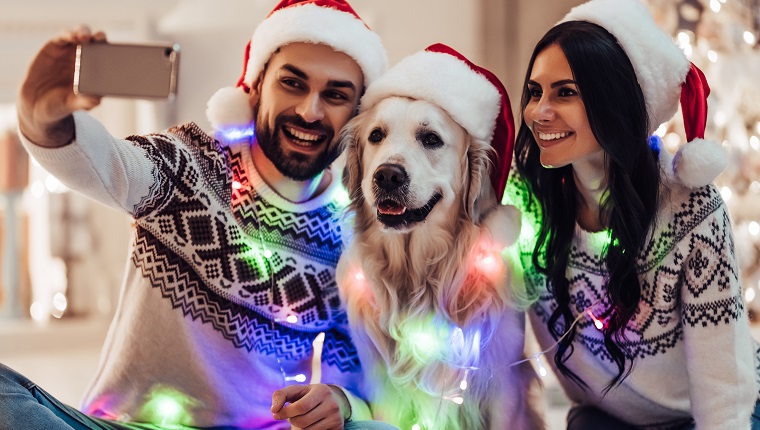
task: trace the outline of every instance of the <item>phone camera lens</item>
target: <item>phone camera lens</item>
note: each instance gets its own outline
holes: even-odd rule
[[[171,55],[173,51],[173,49],[169,47],[167,47],[164,52],[167,57]]]

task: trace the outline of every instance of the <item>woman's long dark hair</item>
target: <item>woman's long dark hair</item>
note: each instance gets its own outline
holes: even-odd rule
[[[600,26],[585,21],[570,21],[555,26],[538,42],[530,60],[521,101],[521,113],[531,99],[527,84],[537,55],[550,45],[557,44],[566,56],[584,104],[591,130],[604,151],[608,195],[602,203],[602,219],[608,226],[611,239],[603,259],[609,274],[605,292],[611,306],[602,317],[609,319],[604,331],[604,346],[618,368],[618,373],[606,388],[605,392],[622,382],[632,369],[634,356],[624,348],[626,326],[636,311],[642,293],[637,274],[637,258],[655,221],[659,193],[660,175],[657,152],[648,146],[648,118],[644,97],[629,59],[613,35]],[[578,196],[571,165],[553,169],[544,168],[540,163],[540,151],[528,126],[522,121],[516,140],[515,156],[518,172],[527,180],[531,193],[541,206],[543,218],[533,254],[533,263],[538,271],[546,275],[558,305],[548,320],[548,327],[555,339],[561,339],[554,360],[560,372],[585,388],[585,382],[564,365],[573,352],[572,343],[576,335],[570,305],[569,282],[565,275],[575,228]],[[569,328],[568,336],[562,337]]]

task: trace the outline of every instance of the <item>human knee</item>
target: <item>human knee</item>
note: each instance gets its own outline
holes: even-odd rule
[[[34,384],[30,380],[4,364],[0,363],[0,394],[29,393],[29,387]]]

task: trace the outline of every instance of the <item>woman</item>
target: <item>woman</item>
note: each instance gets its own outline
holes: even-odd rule
[[[681,94],[687,137],[704,133],[708,89],[704,77],[657,27],[645,7],[637,0],[594,0],[576,8],[539,41],[530,60],[521,105],[524,118],[516,140],[515,169],[508,185],[506,200],[522,209],[525,217],[519,250],[527,289],[534,301],[529,313],[534,332],[566,393],[575,405],[568,416],[569,429],[662,428],[739,429],[760,428],[755,407],[758,394],[754,344],[743,305],[728,213],[717,189],[709,184],[725,165],[713,158],[717,145],[702,141],[689,142],[673,160],[650,133],[675,114]]]

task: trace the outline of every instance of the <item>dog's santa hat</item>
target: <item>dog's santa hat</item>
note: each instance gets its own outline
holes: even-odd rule
[[[244,69],[235,87],[226,87],[217,91],[208,102],[206,114],[212,126],[217,130],[237,126],[248,126],[253,119],[253,113],[249,104],[249,93],[254,81],[262,71],[272,54],[279,48],[290,43],[300,42],[327,45],[338,51],[345,53],[355,60],[362,70],[365,88],[386,70],[388,62],[386,52],[378,35],[367,26],[345,0],[282,0],[258,26],[245,49]]]
[[[650,134],[675,114],[680,102],[688,144],[681,147],[666,169],[671,169],[680,182],[689,187],[698,187],[711,183],[727,165],[727,157],[718,143],[704,140],[704,135],[707,119],[707,100],[710,90],[704,75],[656,24],[648,8],[639,0],[592,0],[572,9],[560,22],[575,21],[587,21],[603,27],[617,39],[631,61],[644,96],[647,109]]]
[[[368,88],[360,103],[360,111],[365,111],[387,97],[400,96],[428,101],[442,108],[474,138],[491,143],[494,156],[490,179],[497,196],[502,196],[505,187],[511,163],[514,145],[514,122],[507,91],[498,78],[491,72],[474,64],[454,49],[444,44],[434,44],[424,50],[411,55],[403,59]]]

